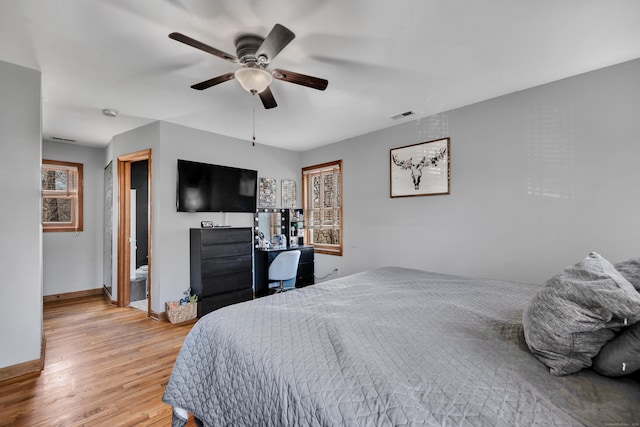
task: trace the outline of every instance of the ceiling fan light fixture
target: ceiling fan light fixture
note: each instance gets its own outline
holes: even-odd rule
[[[264,69],[252,67],[243,67],[234,72],[234,76],[241,86],[248,92],[252,94],[259,93],[265,90],[269,86],[273,79],[271,74]]]

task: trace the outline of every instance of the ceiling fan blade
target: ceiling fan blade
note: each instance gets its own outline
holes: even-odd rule
[[[264,40],[256,52],[255,56],[260,63],[268,63],[274,59],[281,50],[285,47],[295,38],[295,34],[285,27],[279,24],[276,24]]]
[[[176,32],[172,32],[174,33],[169,34],[169,39],[170,38],[216,56],[228,61],[236,63],[239,62],[237,57],[212,47],[183,34]]]
[[[231,80],[235,78],[235,72],[230,72],[225,74],[224,74],[202,82],[192,85],[191,88],[198,90],[203,90],[211,87],[218,84]]]
[[[294,72],[281,69],[274,69],[272,74],[273,78],[308,87],[322,91],[326,89],[328,82],[327,80]]]
[[[269,87],[268,86],[265,90],[259,93],[259,96],[262,102],[265,109],[270,109],[278,106],[275,99]]]

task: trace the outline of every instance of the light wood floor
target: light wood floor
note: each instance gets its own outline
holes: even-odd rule
[[[171,408],[162,402],[161,398],[179,349],[193,324],[178,326],[148,319],[143,312],[130,308],[116,308],[109,305],[101,295],[76,299],[44,303],[44,325],[46,344],[45,370],[37,377],[0,381],[0,426],[171,426]],[[196,426],[191,419],[188,425]]]

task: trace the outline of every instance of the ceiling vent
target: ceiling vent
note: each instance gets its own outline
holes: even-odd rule
[[[395,115],[391,117],[391,119],[396,120],[414,115],[415,113],[412,111],[406,111],[406,112]]]

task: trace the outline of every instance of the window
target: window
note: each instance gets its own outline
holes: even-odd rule
[[[83,231],[83,217],[82,213],[83,201],[82,195],[83,169],[83,164],[48,160],[43,160],[41,173],[42,195],[42,219],[43,231]]]
[[[302,193],[305,222],[305,240],[308,244],[313,245],[316,252],[335,255],[342,255],[343,244],[342,233],[342,161],[341,160],[308,167],[302,169],[303,195]]]

